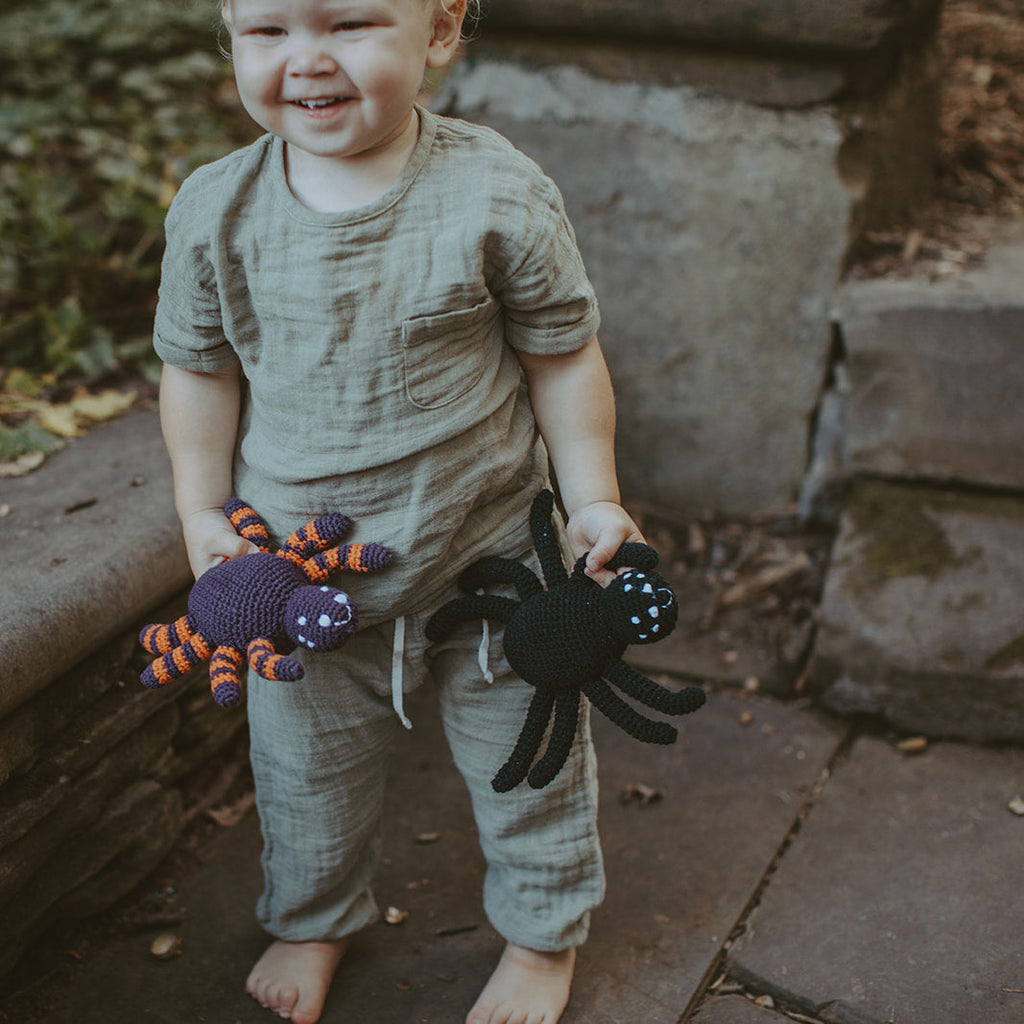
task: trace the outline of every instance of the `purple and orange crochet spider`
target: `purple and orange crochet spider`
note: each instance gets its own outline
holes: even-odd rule
[[[237,704],[241,697],[240,669],[246,659],[253,670],[265,679],[293,681],[303,678],[303,664],[288,655],[298,646],[318,652],[336,649],[357,629],[358,609],[347,593],[323,583],[335,571],[371,572],[388,566],[392,551],[376,543],[335,545],[352,530],[352,520],[338,512],[319,516],[291,534],[274,554],[265,523],[251,507],[234,497],[223,508],[236,533],[257,545],[259,551],[226,561],[200,575],[188,598],[188,614],[169,624],[151,624],[142,630],[139,640],[148,653],[160,655],[142,674],[142,684],[152,689],[164,685],[209,658],[213,699],[224,708]]]

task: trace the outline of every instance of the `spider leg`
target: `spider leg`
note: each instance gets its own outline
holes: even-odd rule
[[[196,665],[210,658],[212,651],[204,637],[196,632],[187,641],[164,654],[144,670],[141,676],[141,683],[148,688],[157,688],[184,674]]]
[[[677,715],[692,713],[704,705],[706,698],[704,690],[698,686],[688,686],[678,691],[671,691],[656,683],[621,661],[615,661],[605,674],[605,678],[620,689],[628,696],[657,711],[668,714]]]
[[[530,530],[548,589],[552,588],[568,578],[552,521],[552,516],[554,509],[554,496],[550,490],[542,490],[536,496],[531,507],[530,520]]]
[[[330,513],[316,518],[292,533],[283,543],[278,554],[300,564],[319,552],[323,552],[347,535],[352,529],[352,522],[348,517],[338,513]]]
[[[171,624],[152,624],[145,627],[139,634],[139,641],[144,650],[152,654],[166,654],[174,648],[182,645],[194,636],[196,632],[190,616],[184,615]]]
[[[567,759],[576,735],[579,712],[579,690],[572,689],[558,694],[556,698],[554,721],[545,754],[529,773],[528,780],[530,786],[535,789],[540,789],[549,784],[563,767]]]
[[[554,700],[553,691],[536,690],[531,700],[522,729],[510,756],[492,780],[492,788],[498,793],[509,792],[521,783],[527,776],[531,764],[539,749],[549,721]]]
[[[463,571],[459,579],[459,588],[467,592],[474,592],[491,584],[512,584],[516,588],[520,601],[524,601],[535,594],[543,590],[543,586],[531,569],[517,562],[497,556],[485,556]]]
[[[312,583],[320,582],[335,572],[342,570],[361,572],[370,572],[384,568],[391,562],[392,554],[391,549],[375,543],[352,544],[331,548],[303,561],[300,566]]]
[[[263,678],[268,680],[295,681],[303,678],[304,672],[302,664],[294,658],[277,653],[269,640],[265,638],[257,638],[250,642],[247,649],[247,655],[250,668]]]
[[[673,743],[677,736],[677,730],[670,724],[649,719],[641,715],[619,698],[603,680],[597,679],[584,684],[581,688],[597,709],[628,734],[642,742],[666,745]]]
[[[221,707],[232,707],[238,704],[241,698],[241,690],[240,669],[244,660],[241,650],[230,645],[221,645],[213,653],[210,665],[211,691],[214,701]]]
[[[271,544],[266,525],[260,516],[248,505],[237,498],[231,498],[224,504],[224,512],[238,535],[252,542],[263,552],[271,552]]]
[[[505,623],[520,604],[513,599],[496,595],[469,595],[453,599],[444,605],[434,613],[428,621],[425,630],[428,639],[435,643],[446,639],[460,622],[486,619]]]

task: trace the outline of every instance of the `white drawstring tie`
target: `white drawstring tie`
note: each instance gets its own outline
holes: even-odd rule
[[[403,670],[405,647],[405,616],[400,616],[395,620],[391,678],[392,688],[392,701],[395,712],[406,729],[412,729],[412,723],[404,711],[403,676]]]

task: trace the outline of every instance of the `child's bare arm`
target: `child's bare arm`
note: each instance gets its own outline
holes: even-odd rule
[[[623,542],[644,540],[637,526],[621,506],[614,459],[615,412],[611,381],[596,337],[581,349],[565,355],[548,356],[519,353],[537,422],[554,467],[564,505],[569,514],[568,537],[576,558],[588,551],[587,573],[604,585],[615,575],[603,567]]]
[[[237,535],[222,512],[223,504],[232,494],[232,466],[240,412],[241,380],[237,370],[218,373],[197,373],[164,365],[160,393],[161,424],[173,471],[176,508],[181,521],[191,568],[196,577],[223,560],[256,550],[253,545]]]

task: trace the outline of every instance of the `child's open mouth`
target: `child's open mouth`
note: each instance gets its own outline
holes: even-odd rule
[[[337,96],[327,97],[293,100],[292,104],[314,113],[330,111],[342,105],[347,100],[343,97]]]

